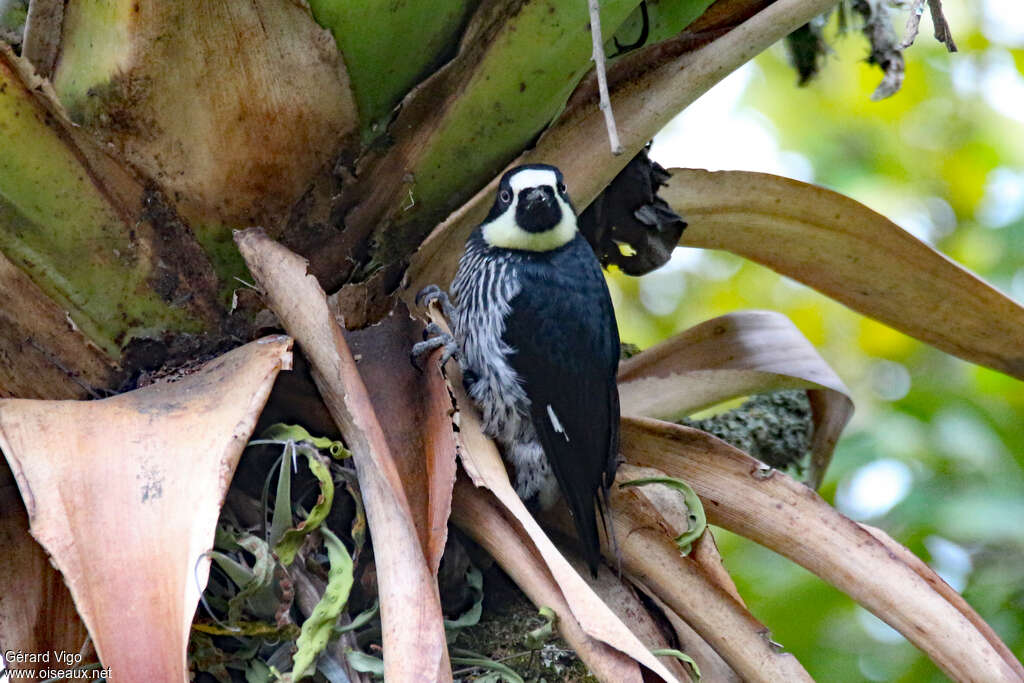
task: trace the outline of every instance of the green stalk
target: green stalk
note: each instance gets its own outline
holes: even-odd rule
[[[155,335],[166,330],[199,332],[210,327],[215,314],[207,298],[182,279],[171,258],[160,264],[163,246],[141,214],[144,189],[62,120],[57,104],[48,101],[43,83],[35,80],[26,64],[6,49],[0,51],[0,149],[4,150],[0,157],[0,250],[56,302],[66,309],[77,327],[112,358],[120,359],[120,347],[133,337]]]

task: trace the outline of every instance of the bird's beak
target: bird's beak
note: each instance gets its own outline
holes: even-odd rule
[[[525,204],[527,209],[537,208],[554,204],[554,195],[552,189],[546,186],[540,186],[527,189],[521,195],[521,201]]]

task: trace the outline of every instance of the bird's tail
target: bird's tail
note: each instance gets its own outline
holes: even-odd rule
[[[610,508],[609,488],[602,487],[596,500],[596,505],[607,540],[610,550],[615,559],[615,564],[616,574],[621,577],[621,555],[614,530],[614,525],[608,512]]]
[[[597,514],[601,514],[601,524],[608,528],[605,510],[606,502],[597,497],[593,497],[588,500],[571,500],[571,506],[578,537],[582,546],[582,552],[593,578],[597,577],[598,569],[601,559],[601,541],[597,524]]]

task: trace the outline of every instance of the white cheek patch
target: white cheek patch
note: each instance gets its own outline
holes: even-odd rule
[[[550,404],[546,407],[550,422],[555,432],[562,434],[565,438],[567,442],[571,440],[559,420],[552,406]]]

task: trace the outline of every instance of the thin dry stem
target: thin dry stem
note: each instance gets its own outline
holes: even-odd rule
[[[620,155],[623,150],[620,143],[609,94],[602,34],[601,30],[599,0],[588,0],[593,50],[592,58],[594,62],[597,76],[600,98],[600,108],[603,113],[611,150],[613,155]]]

